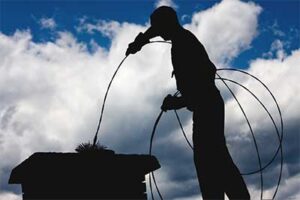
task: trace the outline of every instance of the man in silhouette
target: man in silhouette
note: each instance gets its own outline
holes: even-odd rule
[[[181,94],[180,97],[169,95],[164,99],[161,109],[165,111],[175,109],[179,109],[184,107],[193,112],[193,131],[194,161],[196,168],[200,188],[204,199],[224,199],[224,193],[231,199],[250,199],[249,193],[243,179],[233,161],[226,146],[224,134],[224,102],[214,82],[216,68],[210,60],[204,47],[194,35],[179,24],[176,12],[171,7],[163,6],[156,9],[151,15],[151,27],[143,33],[139,33],[133,42],[129,44],[126,55],[133,54],[140,50],[142,46],[148,43],[150,39],[157,36],[161,36],[164,40],[171,40],[172,44],[171,55],[177,87]]]

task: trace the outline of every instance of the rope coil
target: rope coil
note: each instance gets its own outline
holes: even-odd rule
[[[251,77],[257,81],[264,86],[264,88],[268,91],[276,105],[280,118],[280,134],[276,124],[272,116],[268,110],[258,97],[251,91],[246,87],[239,83],[231,79],[223,78],[217,73],[215,74],[219,77],[215,80],[221,80],[230,92],[239,106],[240,110],[241,110],[250,130],[254,143],[258,160],[259,168],[258,170],[250,171],[252,172],[241,173],[241,175],[250,175],[260,173],[261,199],[263,199],[263,171],[273,163],[279,152],[280,152],[280,171],[278,179],[276,188],[274,193],[272,199],[274,199],[278,191],[282,175],[283,163],[282,140],[283,142],[283,123],[282,114],[280,108],[276,99],[273,94],[265,84],[259,79],[253,75],[247,72],[238,69],[230,68],[221,68],[216,71],[222,71],[226,70],[245,74]],[[230,82],[235,84],[241,87],[250,93],[260,104],[267,113],[271,120],[275,128],[278,138],[279,144],[275,153],[267,164],[262,166],[258,147],[256,139],[250,123],[246,114],[243,108],[231,89],[226,82]],[[128,56],[125,56],[120,63],[114,73],[110,81],[105,94],[97,127],[93,142],[94,147],[97,142],[101,124],[104,112],[105,105],[110,88],[115,77],[124,62]],[[152,182],[151,177],[152,177],[156,190],[161,200],[163,200],[163,198],[156,181],[155,177],[154,172],[151,172],[149,178],[149,185],[152,199],[154,200],[154,194],[152,188]],[[158,116],[154,124],[150,140],[149,155],[153,154],[152,153],[152,149],[154,137],[156,130],[158,124],[162,116],[163,111],[161,111]],[[180,119],[178,114],[176,110],[173,110],[175,114],[181,130],[186,141],[189,147],[193,149],[192,145],[189,141],[186,135],[184,130]],[[166,43],[171,44],[171,42],[161,41],[152,41],[148,43]],[[174,95],[178,95],[177,91]]]

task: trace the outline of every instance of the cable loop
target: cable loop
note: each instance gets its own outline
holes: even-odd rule
[[[272,199],[274,199],[278,191],[282,175],[283,163],[282,140],[283,142],[283,123],[282,114],[278,103],[272,92],[269,89],[262,81],[253,75],[245,71],[237,69],[231,68],[221,68],[216,71],[232,71],[242,73],[247,75],[253,78],[262,84],[267,91],[268,91],[275,103],[280,117],[280,126],[281,124],[280,134],[277,126],[272,116],[268,110],[265,106],[255,94],[246,87],[239,83],[231,79],[223,78],[217,73],[215,74],[219,77],[215,80],[221,80],[230,92],[236,101],[242,112],[250,130],[256,150],[259,166],[260,169],[245,173],[241,173],[241,175],[250,175],[260,173],[261,195],[261,199],[263,199],[263,171],[274,162],[274,161],[280,151],[280,172],[275,192],[274,193]],[[226,82],[230,82],[240,86],[251,94],[260,104],[268,114],[276,130],[276,133],[278,137],[279,143],[278,147],[275,153],[271,159],[266,165],[262,166],[258,147],[255,136],[252,129],[251,125],[245,112],[243,108],[238,100]],[[120,63],[114,73],[110,81],[104,96],[103,102],[97,127],[93,141],[93,145],[95,146],[97,142],[101,124],[104,113],[105,104],[107,99],[108,94],[113,81],[117,74],[119,70],[128,56],[125,56]],[[157,184],[154,173],[152,171],[149,176],[149,185],[151,193],[152,200],[154,200],[154,194],[153,194],[151,177],[152,177],[156,190],[161,200],[163,200],[163,198]],[[149,151],[149,155],[152,155],[152,149],[154,137],[156,130],[158,124],[162,116],[163,112],[162,110],[158,116],[156,120],[151,134]],[[188,144],[191,149],[193,149],[193,145],[189,142],[178,114],[176,110],[174,110],[176,117],[184,137]],[[171,42],[165,41],[151,41],[147,44],[160,43],[164,43],[171,44]],[[180,93],[177,91],[174,95],[175,97]]]

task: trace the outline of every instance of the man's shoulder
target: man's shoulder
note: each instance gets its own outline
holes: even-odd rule
[[[184,34],[184,37],[186,37],[198,40],[196,36],[189,30],[184,28],[183,27],[181,32],[183,36]]]
[[[202,46],[202,44],[196,36],[189,30],[183,28],[181,32],[181,41],[186,44],[188,45],[192,45],[195,46],[193,45],[199,46],[197,45]]]

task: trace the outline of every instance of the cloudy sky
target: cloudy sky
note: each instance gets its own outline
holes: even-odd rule
[[[97,124],[100,108],[107,85],[115,69],[124,56],[127,46],[139,32],[146,30],[149,25],[149,16],[154,9],[161,5],[170,5],[176,9],[182,25],[194,33],[206,48],[211,59],[218,68],[236,68],[245,70],[261,79],[274,94],[280,106],[284,122],[284,136],[283,147],[284,161],[282,179],[276,199],[300,199],[300,114],[300,84],[298,83],[300,75],[300,4],[298,0],[276,0],[254,1],[227,0],[219,1],[173,1],[169,0],[151,1],[124,0],[102,1],[14,1],[0,0],[0,200],[21,199],[20,185],[7,185],[11,169],[35,152],[73,152],[77,144],[92,140]],[[170,44],[151,44],[144,47],[141,52],[128,57],[116,78],[109,95],[100,133],[100,143],[119,153],[147,153],[151,131],[162,101],[165,96],[176,91],[175,80],[171,78],[172,67],[170,59]],[[158,184],[165,199],[200,199],[200,192],[193,164],[192,153],[184,140],[173,112],[167,112],[161,119],[154,144],[154,152],[163,167],[156,172]],[[216,82],[226,102],[226,137],[228,147],[234,160],[242,173],[258,169],[258,161],[250,131],[236,102],[221,82]],[[264,165],[272,158],[279,144],[274,126],[265,111],[248,92],[232,83],[228,83],[243,106],[253,128]],[[247,87],[258,96],[272,115],[276,124],[280,129],[280,120],[276,105],[266,90],[254,80],[244,75],[234,72],[219,71],[220,76],[237,81]],[[276,187],[280,170],[280,157],[277,156],[274,163],[264,171],[264,199],[272,198]],[[260,175],[244,176],[253,199],[260,198]],[[190,112],[182,108],[179,113],[188,136],[191,140],[192,123]]]

